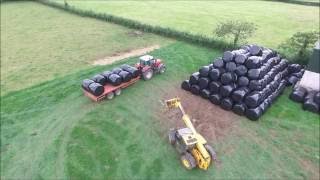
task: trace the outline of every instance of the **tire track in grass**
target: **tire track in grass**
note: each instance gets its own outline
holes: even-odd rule
[[[44,173],[46,177],[51,177],[58,178],[65,177],[64,164],[65,166],[65,148],[69,138],[68,138],[71,131],[74,126],[87,112],[91,111],[94,106],[90,105],[86,107],[82,104],[89,100],[82,98],[77,98],[70,95],[63,101],[51,109],[49,116],[46,111],[34,119],[27,119],[31,121],[37,121],[38,123],[33,124],[31,123],[20,132],[17,136],[10,140],[11,142],[10,147],[2,156],[9,155],[11,160],[5,163],[2,161],[3,172],[2,177],[5,178],[30,178],[41,177]],[[60,135],[62,138],[62,143],[56,153],[58,156],[56,164],[59,166],[55,166],[53,161],[48,163],[55,169],[56,168],[55,172],[42,172],[46,167],[41,166],[42,162],[47,161],[47,156],[50,151],[50,147],[52,147]],[[29,136],[35,132],[37,133],[33,136]]]

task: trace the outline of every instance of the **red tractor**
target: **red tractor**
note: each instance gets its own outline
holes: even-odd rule
[[[160,74],[164,73],[166,69],[165,64],[162,63],[162,60],[158,59],[155,59],[153,56],[149,55],[144,55],[139,58],[140,62],[135,65],[135,67],[139,69],[141,72],[142,77],[144,80],[148,80],[152,78],[154,73],[160,73]]]

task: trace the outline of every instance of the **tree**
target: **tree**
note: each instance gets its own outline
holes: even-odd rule
[[[291,38],[287,39],[284,43],[280,44],[279,49],[281,51],[288,57],[291,58],[299,63],[303,64],[307,64],[310,55],[314,45],[319,38],[319,32],[315,31],[310,31],[308,32],[298,32],[294,34]]]
[[[218,25],[214,31],[215,34],[219,37],[232,36],[233,38],[233,46],[236,47],[239,41],[240,40],[244,40],[246,39],[253,34],[256,29],[257,29],[255,24],[253,23],[242,21],[235,21],[231,20],[231,21],[222,22],[218,24]]]

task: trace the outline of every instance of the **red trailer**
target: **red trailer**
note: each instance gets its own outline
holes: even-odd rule
[[[137,82],[141,79],[148,80],[152,78],[154,74],[161,74],[165,72],[166,68],[163,62],[159,59],[155,59],[151,56],[150,55],[147,55],[140,57],[140,62],[138,62],[135,66],[139,71],[140,75],[137,77],[132,79],[128,82],[121,83],[120,85],[116,86],[114,86],[108,83],[104,86],[104,91],[102,95],[96,96],[84,89],[83,88],[84,95],[96,102],[100,101],[104,99],[113,99],[115,95],[116,96],[120,95],[122,90],[123,89]]]

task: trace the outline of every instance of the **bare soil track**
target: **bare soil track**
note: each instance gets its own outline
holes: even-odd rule
[[[118,52],[112,55],[113,56],[104,57],[93,62],[93,65],[106,65],[111,64],[119,60],[125,59],[130,57],[139,56],[160,48],[160,46],[158,45],[154,45],[152,46],[139,49],[130,50],[123,52]]]
[[[238,122],[241,118],[237,115],[231,112],[226,111],[222,109],[218,106],[214,105],[209,101],[204,99],[199,96],[195,96],[189,92],[179,89],[175,89],[175,90],[165,93],[163,99],[168,99],[176,97],[179,97],[186,112],[190,117],[194,125],[198,132],[202,134],[204,137],[214,141],[222,138],[230,132],[237,127]],[[165,125],[168,126],[177,128],[185,126],[181,118],[181,114],[179,110],[169,110],[164,108],[162,114]]]

